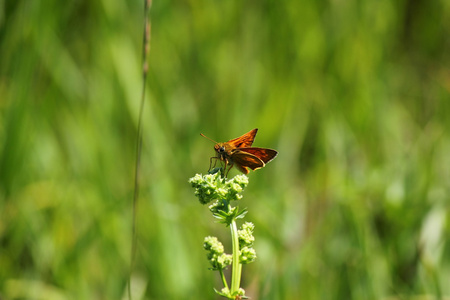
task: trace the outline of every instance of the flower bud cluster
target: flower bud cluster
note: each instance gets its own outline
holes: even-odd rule
[[[241,230],[238,230],[239,243],[240,251],[240,263],[245,264],[247,264],[253,262],[256,258],[256,252],[252,247],[255,239],[253,235],[254,228],[254,224],[250,222],[246,222],[242,225]]]
[[[209,236],[204,239],[204,249],[208,251],[207,257],[210,262],[212,266],[212,270],[221,270],[232,263],[232,256],[228,254],[224,253],[224,248],[222,244],[216,237]]]
[[[224,179],[226,178],[221,178],[219,171],[218,173],[212,174],[203,175],[197,174],[193,177],[189,179],[189,182],[195,190],[195,194],[199,199],[202,204],[206,204],[212,201],[218,201],[220,200],[228,202],[241,199],[242,197],[241,193],[248,184],[248,178],[244,175],[238,175],[229,180]]]
[[[218,221],[230,227],[232,232],[232,241],[233,255],[225,254],[223,244],[215,237],[209,236],[204,239],[204,248],[207,252],[207,258],[212,266],[211,270],[218,270],[222,279],[224,287],[220,292],[215,289],[216,293],[229,299],[245,299],[245,291],[239,287],[241,275],[241,264],[246,264],[252,262],[256,259],[256,252],[252,247],[255,240],[253,234],[254,227],[253,223],[247,222],[243,224],[240,230],[237,231],[236,220],[244,218],[247,212],[246,208],[240,211],[238,207],[231,205],[231,201],[241,200],[242,196],[241,194],[248,184],[248,178],[244,175],[238,175],[228,180],[221,177],[221,172],[204,175],[197,174],[188,180],[194,190],[201,204],[209,204],[209,208],[213,215]],[[233,264],[232,272],[231,289],[228,285],[223,271],[227,266]]]

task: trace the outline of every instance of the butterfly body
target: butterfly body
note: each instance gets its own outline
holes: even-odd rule
[[[227,174],[234,165],[240,171],[245,174],[249,174],[249,169],[254,170],[264,167],[266,164],[276,157],[278,153],[276,150],[264,148],[252,147],[252,145],[258,129],[254,129],[249,132],[237,138],[224,143],[216,143],[214,147],[217,156],[211,158],[211,164],[213,159],[222,161],[225,165],[224,168]]]

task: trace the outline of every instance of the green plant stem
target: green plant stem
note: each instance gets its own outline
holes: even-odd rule
[[[222,269],[219,269],[219,271],[224,287],[228,289],[228,285],[224,274]]]
[[[232,256],[232,269],[231,290],[231,294],[237,293],[240,287],[242,264],[240,264],[239,242],[238,235],[237,226],[235,220],[233,219],[230,225],[232,238],[232,247],[233,251]]]

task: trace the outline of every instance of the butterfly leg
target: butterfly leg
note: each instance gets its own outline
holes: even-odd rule
[[[211,157],[210,160],[210,165],[208,171],[209,172],[211,170],[212,166],[212,160],[216,157]]]
[[[226,161],[224,169],[225,173],[225,177],[227,177],[229,172],[233,166],[232,162],[231,164],[230,162],[229,167],[227,171],[227,163]]]
[[[211,169],[215,168],[216,164],[217,164],[217,160],[221,159],[217,157],[211,157],[210,160],[210,164],[208,172],[212,170]],[[212,163],[213,161],[214,159],[214,164]]]

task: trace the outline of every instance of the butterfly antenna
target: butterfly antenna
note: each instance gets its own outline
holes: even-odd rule
[[[199,134],[204,137],[217,144],[217,142],[213,140],[201,133]]]

